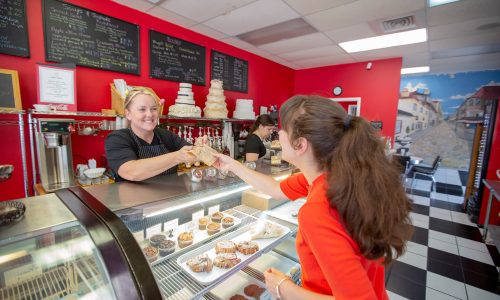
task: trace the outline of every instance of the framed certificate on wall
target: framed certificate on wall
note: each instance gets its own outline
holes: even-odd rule
[[[22,105],[19,84],[19,79],[17,70],[0,69],[0,109],[13,110],[22,110]]]
[[[76,68],[71,66],[63,65],[50,65],[38,64],[37,67],[38,95],[37,104],[49,104],[56,108],[56,110],[65,111],[77,111],[76,92],[76,78],[75,74]]]

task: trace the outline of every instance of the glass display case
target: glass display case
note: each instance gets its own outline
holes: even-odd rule
[[[180,176],[173,175],[161,176],[141,182],[126,182],[82,188],[75,187],[52,194],[51,202],[58,203],[64,208],[69,220],[65,222],[50,222],[45,231],[26,229],[23,238],[12,239],[2,232],[0,246],[1,259],[22,252],[32,256],[21,260],[36,262],[37,270],[28,271],[22,276],[17,276],[17,283],[39,280],[35,272],[42,268],[40,273],[47,277],[48,271],[55,270],[59,275],[46,281],[52,286],[56,282],[61,292],[57,294],[35,294],[34,299],[50,297],[61,298],[71,295],[80,297],[90,293],[104,299],[133,299],[123,291],[132,288],[136,298],[149,299],[228,299],[237,294],[244,295],[249,299],[271,299],[265,288],[263,273],[271,266],[289,274],[297,283],[301,274],[294,243],[297,225],[242,203],[248,191],[252,198],[259,193],[237,178],[229,177],[193,182],[186,173]],[[279,180],[288,176],[291,171],[268,166],[257,166],[257,170],[271,174]],[[209,256],[211,263],[210,271],[200,267],[200,257]],[[228,241],[233,258],[217,253]],[[267,201],[267,210],[283,203],[264,196],[262,201]],[[2,283],[2,291],[13,288],[14,278],[8,272],[9,284]],[[27,206],[27,214],[22,222],[35,217]],[[128,278],[128,283],[116,279],[125,274]],[[0,259],[2,273],[8,270]],[[82,214],[79,210],[87,210],[89,215]],[[29,204],[33,198],[23,199]],[[116,262],[119,255],[123,261]],[[110,244],[116,247],[111,252]],[[10,296],[16,299],[24,297]]]

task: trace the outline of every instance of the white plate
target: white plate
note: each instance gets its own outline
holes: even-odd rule
[[[199,273],[193,272],[187,264],[188,260],[198,255],[207,254],[212,260],[216,257],[215,248],[216,243],[221,240],[230,240],[237,244],[239,241],[251,241],[251,229],[258,226],[255,222],[230,233],[224,237],[203,246],[178,257],[177,262],[183,270],[199,283],[204,285],[208,285],[225,276],[229,276],[228,273],[240,269],[277,245],[280,241],[288,236],[290,232],[290,228],[265,220],[259,220],[256,222],[268,222],[280,227],[283,229],[283,233],[280,237],[265,239],[260,239],[252,240],[259,245],[259,251],[250,255],[244,255],[237,251],[237,257],[241,259],[241,262],[232,268],[224,269],[214,266],[211,272],[201,272]]]

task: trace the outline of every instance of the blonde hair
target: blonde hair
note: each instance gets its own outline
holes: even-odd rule
[[[152,97],[157,105],[160,106],[160,104],[156,96],[150,91],[146,88],[142,87],[134,87],[134,88],[128,91],[126,96],[124,105],[125,109],[129,109],[128,108],[132,102],[133,99],[137,96],[142,94],[144,95],[148,95]]]

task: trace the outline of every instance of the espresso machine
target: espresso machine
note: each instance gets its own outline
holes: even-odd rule
[[[38,119],[38,130],[36,134],[37,157],[38,161],[38,168],[41,184],[46,192],[50,192],[75,185],[72,158],[71,134],[74,130],[75,124],[75,120],[71,119]]]

